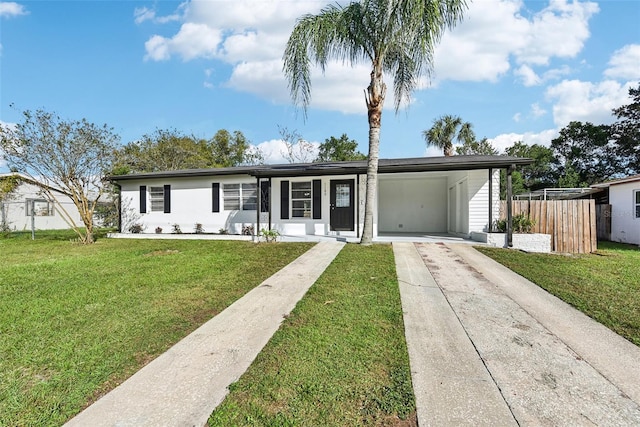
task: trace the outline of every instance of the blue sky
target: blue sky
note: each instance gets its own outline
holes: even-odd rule
[[[363,92],[368,83],[369,68],[364,64],[352,68],[339,63],[330,63],[324,75],[316,70],[312,78],[312,102],[305,118],[292,104],[282,71],[281,53],[297,17],[305,13],[314,13],[330,2],[279,0],[103,1],[0,1],[0,123],[10,126],[19,121],[21,110],[45,108],[70,119],[85,119],[114,127],[124,145],[158,129],[172,128],[209,139],[218,129],[240,130],[274,162],[283,162],[279,126],[296,131],[313,144],[344,133],[358,141],[360,150],[367,152],[368,130]],[[410,104],[395,114],[391,95],[386,101],[381,138],[381,158],[441,155],[441,151],[426,147],[422,135],[440,115],[454,114],[473,124],[478,138],[487,137],[500,150],[519,140],[547,145],[570,120],[611,123],[611,109],[629,102],[628,89],[640,83],[640,2],[636,0],[570,1],[477,0],[471,3],[465,21],[444,36],[435,53],[435,75],[422,81]],[[0,173],[7,168],[0,158]]]

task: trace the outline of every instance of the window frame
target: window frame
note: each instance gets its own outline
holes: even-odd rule
[[[313,180],[303,181],[291,181],[289,190],[290,210],[290,219],[313,219]],[[293,192],[300,192],[308,191],[308,197],[302,197],[298,194],[296,198]],[[303,207],[296,207],[296,202],[303,202]],[[299,186],[304,183],[308,188],[296,188],[294,187]],[[302,215],[296,215],[296,212],[302,212]],[[304,203],[308,201],[308,205]]]
[[[254,211],[257,209],[258,195],[258,187],[256,183],[243,183],[222,183],[223,211]]]
[[[640,189],[633,191],[633,202],[634,210],[633,208],[634,215],[634,219],[640,219]]]
[[[32,205],[35,209],[35,203],[46,203],[46,214],[37,214],[42,209],[37,209],[33,216],[38,217],[51,217],[55,215],[54,203],[49,200],[41,198],[29,198],[25,200],[25,216],[32,217],[31,210]]]
[[[165,190],[164,186],[148,186],[149,202],[150,200],[149,207],[149,212],[159,212],[164,213],[165,209],[164,202],[165,204]]]

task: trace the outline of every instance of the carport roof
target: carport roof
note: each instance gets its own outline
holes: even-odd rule
[[[107,177],[113,181],[154,178],[212,176],[246,174],[258,177],[283,177],[358,174],[365,174],[367,170],[367,160],[355,161],[269,165],[246,166],[226,168],[193,169],[132,174]],[[379,159],[378,173],[424,172],[435,171],[468,170],[495,168],[494,169],[506,168],[512,165],[521,166],[531,164],[534,160],[527,158],[504,156],[493,156],[460,155],[456,156],[425,157],[392,159]]]

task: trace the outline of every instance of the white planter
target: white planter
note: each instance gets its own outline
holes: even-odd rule
[[[537,233],[523,234],[513,233],[512,238],[512,248],[522,250],[528,252],[548,253],[551,252],[551,235]],[[494,247],[507,247],[507,237],[506,233],[498,233],[472,232],[471,235],[472,240],[482,242]]]

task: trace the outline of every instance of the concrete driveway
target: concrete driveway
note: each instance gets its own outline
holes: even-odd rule
[[[468,245],[416,243],[393,243],[405,319],[405,327],[420,426],[466,425],[517,426],[636,426],[640,425],[640,349],[520,276],[481,254]]]

